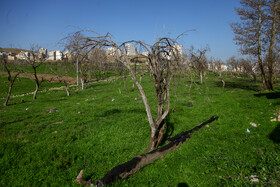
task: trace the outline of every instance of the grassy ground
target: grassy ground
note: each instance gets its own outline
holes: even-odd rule
[[[8,107],[0,106],[0,186],[75,186],[74,180],[80,170],[84,168],[85,178],[100,179],[113,167],[129,160],[139,154],[143,154],[149,140],[149,128],[144,106],[136,88],[132,87],[133,83],[128,81],[128,93],[124,92],[122,79],[110,82],[100,82],[87,87],[84,91],[71,89],[72,96],[67,97],[64,90],[42,93],[38,93],[38,99],[34,101],[31,96],[24,96],[25,103],[21,103],[21,98],[12,98]],[[221,83],[216,75],[210,74],[203,85],[193,84],[190,96],[188,90],[190,84],[189,79],[180,78],[173,82],[172,97],[172,111],[167,120],[169,136],[188,130],[208,119],[212,115],[219,115],[219,120],[193,134],[190,139],[178,149],[170,153],[165,157],[142,169],[134,175],[123,181],[116,181],[115,186],[234,186],[251,186],[250,175],[256,175],[261,185],[280,185],[280,123],[269,121],[280,105],[280,92],[264,93],[257,92],[259,86],[248,79],[226,78],[227,85],[225,89],[221,88]],[[144,76],[143,85],[149,98],[150,104],[157,104],[153,97],[154,89],[150,76]],[[25,89],[28,80],[22,79],[15,92]],[[261,125],[257,127],[251,127],[250,121]],[[0,90],[2,96],[5,89],[3,85]],[[152,107],[154,114],[157,107]]]
[[[19,78],[19,76],[16,80],[12,89],[12,95],[18,95],[31,92],[34,92],[36,88],[36,84],[34,80],[29,79],[25,78]],[[3,76],[0,76],[0,97],[6,97],[8,92],[9,81],[7,77]],[[55,87],[60,87],[64,85],[63,83],[55,83],[43,82],[41,87],[40,87],[39,91],[42,90]],[[40,95],[40,93],[37,94]]]

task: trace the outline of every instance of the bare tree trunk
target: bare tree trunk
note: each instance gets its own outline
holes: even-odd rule
[[[68,97],[69,96],[70,96],[69,88],[67,83],[64,79],[65,89]]]
[[[273,13],[272,20],[271,35],[269,48],[268,57],[268,86],[270,90],[274,90],[273,75],[274,63],[273,52],[275,40],[276,30],[276,19],[277,17],[276,12],[277,14],[276,7],[276,0],[274,0],[273,3]]]
[[[101,186],[108,185],[112,184],[115,180],[120,179],[124,179],[129,176],[135,173],[140,169],[150,164],[160,158],[164,157],[168,152],[176,150],[179,147],[187,140],[190,139],[190,134],[197,130],[198,130],[207,124],[213,122],[213,121],[218,119],[218,117],[213,117],[213,115],[210,119],[204,122],[190,130],[189,131],[183,132],[169,139],[170,143],[158,149],[152,151],[146,154],[136,156],[131,160],[123,164],[116,166],[107,173],[102,179],[98,180],[91,181],[91,180],[87,181],[83,179],[83,170],[81,170],[75,181],[77,184],[90,185],[94,185]]]
[[[3,105],[6,106],[7,106],[10,98],[12,87],[11,83],[9,86],[8,94],[6,99]]]
[[[141,85],[142,77],[143,75],[141,73],[139,82]]]
[[[64,81],[63,82],[65,86],[65,89],[68,97],[69,96],[70,96],[69,88],[67,83],[65,79],[55,71],[51,68],[50,68],[52,72],[56,74],[57,75],[60,82]]]
[[[204,73],[200,72],[200,83],[203,84],[203,74]]]
[[[158,147],[162,140],[166,127],[165,123],[164,122],[165,117],[167,116],[169,112],[170,98],[170,90],[168,85],[167,84],[166,80],[160,77],[157,77],[156,80],[156,85],[157,99],[158,103],[157,105],[158,107],[157,118],[155,122],[153,127],[151,127],[151,131],[150,138],[149,147],[148,145],[147,150],[152,150]],[[165,101],[167,101],[166,108],[164,112],[163,113],[163,109]],[[165,93],[166,91],[166,95],[164,95]],[[160,81],[164,80],[163,81],[163,82]]]
[[[222,88],[225,88],[226,83],[225,82],[222,77],[221,80],[223,84]]]
[[[37,99],[37,95],[39,88],[39,84],[36,80],[36,88],[34,92],[33,97],[34,100]]]
[[[79,80],[81,80],[82,90],[84,90],[84,82],[82,78]]]
[[[263,80],[263,85],[265,89],[268,89],[267,81],[266,80],[265,73],[262,62],[262,43],[261,45],[262,39],[262,29],[261,31],[262,23],[262,13],[261,6],[262,8],[261,1],[262,0],[259,0],[259,4],[258,8],[259,12],[258,18],[259,16],[258,25],[258,61],[261,72],[262,82]]]
[[[127,93],[128,93],[127,86],[126,81],[127,83],[127,79],[124,68],[123,67],[123,71],[124,85],[124,89],[126,92]]]
[[[17,73],[16,75],[12,80],[10,76],[10,82],[9,86],[8,93],[7,97],[3,105],[6,106],[7,106],[11,95],[12,88],[16,78],[18,75]]]
[[[36,86],[36,88],[34,92],[33,98],[34,100],[37,99],[37,95],[40,85],[39,78],[38,80],[36,68],[38,67],[32,66],[34,71],[34,75]]]
[[[149,145],[147,149],[148,151],[148,148],[152,147],[152,143],[151,142],[154,142],[156,131],[156,125],[154,119],[153,119],[149,104],[148,105],[148,101],[144,90],[140,83],[138,82],[135,75],[133,71],[132,72],[129,66],[127,66],[127,67],[131,73],[131,77],[134,82],[138,88],[138,89],[140,93],[146,110],[147,115],[151,130],[150,139],[151,141]]]
[[[191,90],[193,82],[193,80],[192,73],[190,71],[191,79],[191,83],[189,89],[188,93],[189,91],[189,97],[191,97]]]
[[[148,147],[147,146],[146,151],[153,150],[156,146],[156,135],[157,129],[155,127],[151,127],[150,132],[150,139]]]
[[[3,105],[6,106],[7,106],[11,95],[12,88],[17,77],[20,73],[17,73],[14,77],[13,79],[10,71],[11,70],[9,70],[7,65],[7,61],[5,61],[4,64],[4,66],[7,72],[8,72],[8,77],[10,85],[9,83],[9,85],[8,94],[6,99]]]
[[[77,56],[76,63],[76,73],[77,87],[79,84],[79,61]]]

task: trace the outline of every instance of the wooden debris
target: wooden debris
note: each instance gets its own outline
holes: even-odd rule
[[[190,130],[185,132],[183,132],[173,137],[168,139],[170,143],[160,148],[154,150],[148,153],[134,157],[133,159],[125,163],[119,165],[110,170],[102,179],[98,180],[91,181],[91,180],[87,181],[83,179],[82,174],[83,176],[83,170],[81,170],[75,181],[78,184],[94,186],[101,186],[108,185],[112,183],[116,180],[119,179],[123,179],[137,172],[137,171],[145,166],[150,164],[159,158],[160,158],[164,157],[167,153],[176,149],[187,140],[190,139],[190,134],[197,130],[198,130],[207,124],[212,122],[218,119],[218,117],[216,117],[212,116],[210,119],[204,122]]]

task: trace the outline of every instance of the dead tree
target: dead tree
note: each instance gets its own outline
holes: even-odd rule
[[[70,96],[69,88],[66,80],[56,71],[51,68],[50,69],[51,71],[57,75],[57,80],[58,78],[59,82],[63,82],[65,86],[65,91],[66,89],[67,96]]]
[[[252,60],[248,59],[245,59],[241,58],[240,60],[239,58],[240,65],[242,66],[243,74],[244,72],[246,76],[250,76],[251,75],[254,79],[255,84],[257,82],[257,78],[256,74],[253,69],[254,67],[254,63],[253,65]]]
[[[89,61],[91,64],[91,71],[95,71],[95,73],[97,80],[101,79],[102,80],[104,79],[105,69],[105,65],[107,61],[107,58],[105,50],[101,48],[96,48],[91,51],[90,50],[89,57]]]
[[[45,81],[43,77],[42,77],[40,81],[37,75],[37,72],[38,68],[42,65],[45,59],[37,52],[37,48],[38,50],[39,48],[40,47],[33,45],[31,47],[30,54],[28,51],[28,55],[25,56],[25,60],[26,64],[32,67],[33,71],[34,79],[36,87],[35,92],[34,90],[33,98],[34,100],[37,99],[37,94],[39,90],[39,89],[44,81]]]
[[[192,45],[189,51],[190,51],[190,56],[193,68],[198,71],[198,75],[200,78],[200,82],[202,85],[203,81],[204,73],[207,71],[208,67],[206,55],[206,52],[210,50],[209,46],[202,49],[199,49],[195,51],[193,46]]]
[[[8,92],[6,99],[3,105],[6,106],[7,106],[11,95],[12,89],[12,88],[17,77],[21,72],[19,69],[15,74],[13,78],[13,76],[11,70],[12,69],[11,66],[15,67],[17,66],[14,61],[13,63],[11,60],[9,63],[7,59],[2,59],[1,57],[0,62],[1,60],[1,64],[4,68],[8,74],[9,85]]]
[[[81,170],[75,181],[77,184],[90,185],[95,185],[100,187],[111,184],[115,181],[119,179],[121,180],[135,173],[140,169],[150,164],[160,158],[164,157],[168,152],[173,151],[179,147],[186,141],[191,138],[190,134],[197,130],[198,130],[207,124],[212,122],[218,119],[218,117],[213,117],[213,115],[210,119],[204,122],[199,125],[188,131],[183,132],[171,138],[169,138],[170,143],[160,148],[154,150],[148,153],[134,157],[133,159],[123,164],[121,164],[115,167],[108,172],[102,179],[98,180],[91,181],[91,180],[87,181],[83,179],[83,170]]]
[[[222,82],[223,83],[222,88],[225,88],[226,83],[222,74],[223,68],[222,69],[223,64],[221,60],[213,60],[212,58],[212,63],[214,64],[214,68],[217,72],[219,76],[219,78]]]
[[[131,77],[138,89],[141,95],[146,111],[150,127],[150,142],[146,150],[151,150],[157,148],[161,141],[166,128],[164,121],[166,117],[169,113],[170,105],[170,83],[173,75],[173,71],[176,67],[182,63],[182,58],[175,45],[178,38],[174,40],[169,38],[160,38],[155,44],[151,46],[141,41],[131,41],[125,42],[118,46],[113,40],[110,33],[105,35],[101,35],[95,32],[91,32],[96,35],[82,38],[84,48],[85,47],[90,47],[93,49],[97,47],[99,48],[108,47],[114,47],[120,51],[120,55],[116,56],[116,61],[122,63],[130,73]],[[136,75],[134,71],[131,67],[130,60],[125,51],[125,44],[132,43],[140,46],[149,52],[147,56],[141,56],[146,59],[147,59],[149,68],[154,78],[154,82],[156,91],[157,105],[157,113],[156,117],[153,117],[149,103],[144,90],[142,86],[137,79]]]
[[[76,67],[76,79],[77,87],[79,84],[79,80],[80,68],[81,52],[83,48],[82,47],[81,48],[82,44],[81,38],[83,37],[80,32],[76,32],[73,34],[71,34],[65,38],[64,37],[61,41],[61,46],[62,44],[65,48],[65,49],[70,51],[71,57],[71,61],[72,59],[75,63]]]

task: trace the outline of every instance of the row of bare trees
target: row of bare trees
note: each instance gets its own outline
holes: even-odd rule
[[[20,74],[24,72],[24,70],[27,66],[32,67],[35,84],[35,90],[33,93],[33,99],[37,99],[37,94],[44,80],[42,76],[41,81],[38,77],[37,71],[39,67],[43,64],[44,60],[40,54],[35,52],[35,46],[31,46],[31,53],[30,58],[26,56],[25,60],[9,61],[6,59],[2,58],[0,59],[0,63],[1,69],[2,69],[7,72],[8,75],[9,85],[8,93],[5,101],[3,105],[6,106],[8,105],[12,90],[12,88],[16,79]]]
[[[22,73],[24,73],[27,68],[32,70],[33,75],[33,79],[35,83],[35,89],[33,93],[33,99],[37,99],[37,94],[42,85],[43,81],[53,81],[54,78],[65,84],[65,88],[68,96],[70,95],[68,83],[61,74],[67,75],[71,74],[76,66],[77,80],[78,86],[81,79],[82,89],[85,82],[87,82],[94,77],[98,80],[104,78],[105,71],[109,69],[107,64],[107,57],[104,50],[100,48],[96,48],[89,51],[84,48],[79,50],[77,50],[79,46],[79,36],[75,35],[70,38],[67,38],[66,49],[70,50],[72,51],[71,58],[66,58],[63,60],[55,63],[55,68],[53,68],[54,62],[52,63],[46,62],[45,58],[38,52],[39,47],[35,45],[31,45],[29,52],[30,55],[25,57],[24,59],[19,59],[11,61],[4,58],[0,58],[0,69],[8,73],[9,87],[7,97],[4,106],[7,106],[9,101],[14,83],[16,79]],[[46,79],[42,76],[38,77],[38,70],[43,63],[47,64],[45,68],[50,73],[57,75],[50,80]],[[119,67],[113,67],[113,70],[120,69]]]

